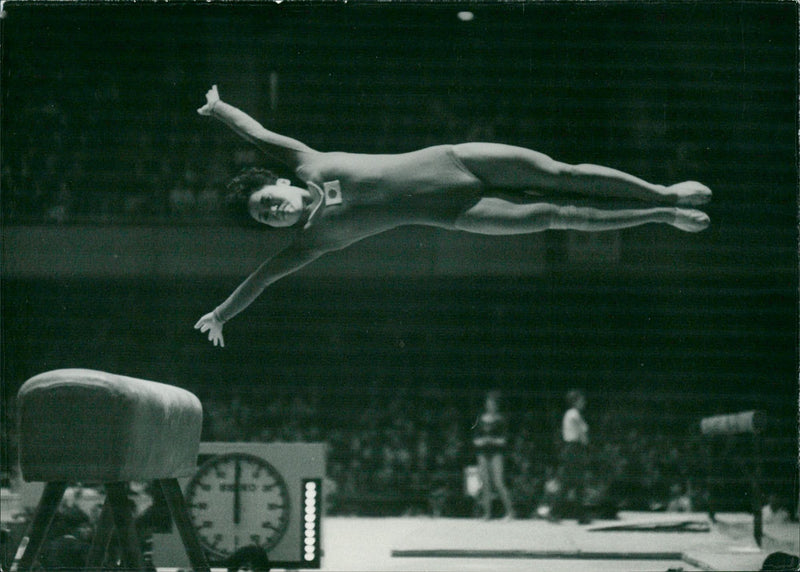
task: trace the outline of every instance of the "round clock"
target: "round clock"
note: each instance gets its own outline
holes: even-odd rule
[[[197,531],[201,542],[211,555],[224,559],[242,547],[255,545],[268,551],[278,543],[286,531],[290,518],[290,501],[288,489],[282,477],[272,465],[260,457],[242,453],[230,453],[213,457],[201,465],[187,487],[185,496],[191,520]]]

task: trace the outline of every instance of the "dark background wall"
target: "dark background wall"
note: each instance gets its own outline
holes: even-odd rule
[[[29,375],[59,367],[93,367],[180,385],[204,393],[263,395],[279,388],[318,388],[347,407],[357,407],[368,391],[439,387],[477,409],[482,391],[500,386],[520,408],[543,414],[542,428],[558,417],[566,388],[584,386],[595,404],[632,404],[626,415],[639,424],[677,433],[692,430],[702,415],[760,406],[772,414],[776,460],[769,468],[791,487],[797,451],[797,8],[792,3],[474,4],[470,23],[455,17],[463,5],[274,5],[48,6],[6,2],[3,29],[2,167],[3,171],[2,384],[6,403]],[[218,303],[283,239],[225,226],[212,209],[226,179],[243,165],[264,162],[223,127],[194,113],[211,83],[218,83],[223,98],[251,113],[269,127],[323,150],[398,152],[436,143],[487,139],[531,147],[565,161],[607,164],[664,184],[694,178],[714,189],[710,228],[697,236],[649,226],[593,237],[559,231],[509,242],[405,228],[333,256],[275,285],[226,329],[227,348],[214,350],[191,326]],[[663,417],[642,418],[641,404],[662,404]]]

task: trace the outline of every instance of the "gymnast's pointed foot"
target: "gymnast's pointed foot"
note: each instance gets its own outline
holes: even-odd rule
[[[676,208],[674,219],[671,224],[678,229],[688,232],[699,232],[707,228],[710,224],[710,220],[707,214],[699,210],[691,209]]]
[[[685,181],[667,187],[666,191],[669,196],[674,197],[677,205],[686,206],[699,206],[707,203],[711,200],[712,192],[708,187],[696,181]]]

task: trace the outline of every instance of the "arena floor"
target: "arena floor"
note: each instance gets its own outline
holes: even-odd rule
[[[797,524],[780,527],[765,526],[765,539],[760,549],[752,538],[752,519],[746,515],[724,515],[719,524],[711,525],[706,515],[698,513],[679,515],[644,513],[621,513],[618,521],[596,521],[589,526],[579,526],[573,520],[555,524],[543,520],[483,521],[461,519],[328,517],[323,524],[324,553],[322,569],[333,571],[464,571],[481,570],[504,571],[580,571],[759,570],[767,555],[779,549],[797,554],[800,534]],[[685,522],[697,531],[681,533],[668,525]],[[645,530],[602,530],[608,526],[631,525]]]
[[[586,526],[570,520],[554,523],[537,519],[526,519],[510,521],[412,517],[389,518],[325,517],[322,523],[322,570],[345,572],[401,571],[452,572],[488,571],[507,572],[527,571],[538,572],[580,571],[592,572],[725,570],[730,571],[759,571],[766,557],[776,551],[800,555],[800,525],[796,523],[765,523],[762,547],[757,546],[753,538],[752,516],[747,514],[718,514],[716,523],[711,524],[706,513],[651,513],[621,512],[616,520],[596,521]],[[180,569],[158,566],[160,572],[175,572]]]

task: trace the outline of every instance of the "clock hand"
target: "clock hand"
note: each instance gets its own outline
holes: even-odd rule
[[[241,469],[240,462],[237,458],[235,464],[235,473],[234,492],[233,523],[238,525],[240,521],[241,506],[240,491]]]

